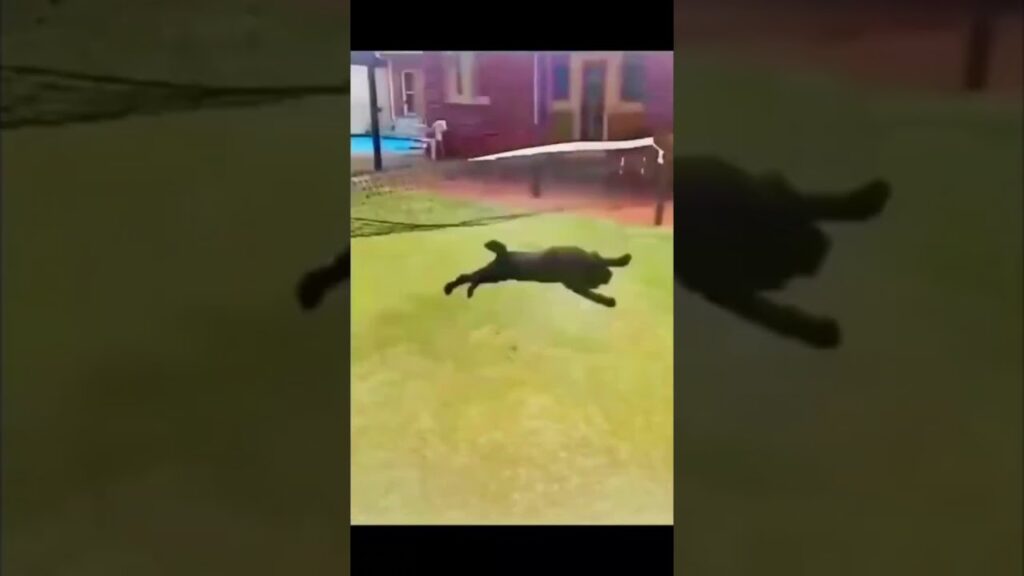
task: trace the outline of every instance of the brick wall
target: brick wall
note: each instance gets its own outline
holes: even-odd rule
[[[445,133],[445,149],[448,156],[465,158],[538,145],[543,130],[534,124],[533,91],[533,55],[529,53],[478,53],[477,86],[481,94],[490,98],[490,105],[446,103],[444,96],[444,74],[442,54],[436,52],[424,54],[424,88],[427,100],[426,115],[428,124],[440,119],[447,121],[449,131]]]
[[[477,53],[477,87],[481,94],[490,98],[488,105],[445,103],[443,54],[429,51],[422,56],[426,105],[425,116],[428,124],[440,119],[447,121],[449,131],[445,133],[445,151],[448,156],[464,158],[494,153],[569,139],[564,131],[566,118],[545,110],[540,110],[540,124],[534,124],[533,53]],[[673,131],[673,55],[670,51],[647,54],[645,114],[635,117],[628,115],[608,120],[615,124],[615,131],[652,133]],[[542,97],[547,87],[543,85],[538,88]]]
[[[655,133],[672,133],[674,126],[673,122],[674,98],[674,61],[672,52],[655,52],[646,56],[646,96],[645,107],[650,130]]]

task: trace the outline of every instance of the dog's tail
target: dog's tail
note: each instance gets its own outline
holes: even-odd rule
[[[499,256],[506,254],[508,251],[505,245],[497,240],[491,240],[485,243],[485,248]]]
[[[632,258],[630,254],[626,254],[616,258],[602,258],[602,262],[607,266],[612,267],[625,267],[630,263]]]

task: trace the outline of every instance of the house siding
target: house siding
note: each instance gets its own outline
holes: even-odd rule
[[[439,52],[426,52],[420,57],[423,74],[424,117],[429,125],[437,120],[445,120],[449,126],[445,136],[445,152],[447,156],[465,158],[571,139],[565,136],[566,119],[545,104],[538,109],[539,122],[535,124],[534,107],[534,53],[477,53],[477,87],[481,95],[489,97],[490,104],[459,104],[446,102],[443,54]],[[631,112],[623,110],[615,120],[624,132],[649,134],[673,131],[673,60],[671,51],[646,54],[646,94],[642,109]],[[539,58],[541,82],[538,91],[542,102],[546,104],[550,85],[548,79],[550,57],[542,53]]]
[[[534,122],[533,93],[533,53],[477,53],[477,87],[481,94],[490,98],[490,104],[458,104],[445,102],[443,61],[441,53],[431,53],[424,56],[425,93],[427,102],[426,115],[428,124],[440,119],[447,121],[449,131],[445,133],[445,151],[447,155],[457,157],[470,157],[537,145],[540,132]]]
[[[645,66],[646,75],[645,110],[649,125],[654,133],[672,133],[674,129],[674,65],[672,52],[654,52],[646,55]]]

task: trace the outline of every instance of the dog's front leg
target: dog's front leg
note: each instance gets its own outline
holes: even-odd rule
[[[449,295],[457,288],[465,284],[473,282],[473,278],[474,274],[461,274],[453,280],[444,286],[444,294]]]
[[[467,293],[467,298],[472,298],[477,287],[482,284],[498,283],[509,279],[503,271],[503,267],[496,258],[492,263],[473,273]]]
[[[508,274],[507,266],[502,258],[496,258],[479,270],[466,276],[466,281],[469,285],[469,290],[466,291],[466,298],[472,298],[477,287],[481,284],[493,284],[497,282],[503,282],[509,279]]]
[[[446,295],[450,295],[454,289],[465,284],[471,284],[467,293],[467,297],[472,297],[475,290],[479,284],[498,282],[505,278],[500,274],[499,266],[497,260],[473,272],[466,274],[461,274],[454,280],[445,285],[444,290]]]

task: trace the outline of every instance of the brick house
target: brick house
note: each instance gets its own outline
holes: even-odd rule
[[[381,57],[388,63],[391,104],[395,117],[417,117],[429,125],[438,120],[446,120],[445,151],[449,157],[470,157],[544,144],[580,140],[625,140],[673,131],[673,61],[672,52],[380,52]]]

